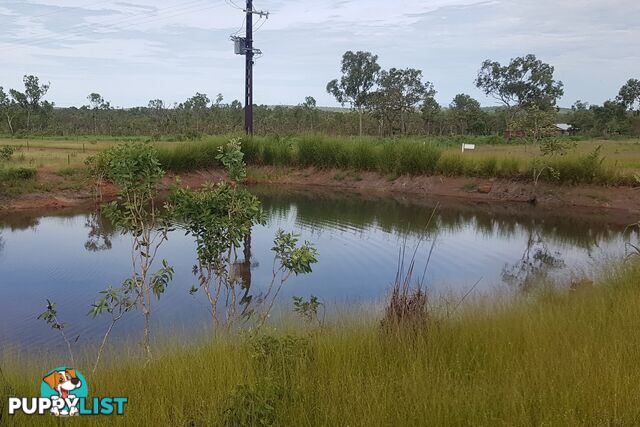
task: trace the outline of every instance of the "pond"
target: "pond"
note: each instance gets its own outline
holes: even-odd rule
[[[637,233],[626,230],[622,220],[612,224],[602,212],[573,216],[524,205],[477,204],[465,202],[407,197],[388,197],[357,194],[255,188],[268,215],[267,225],[253,228],[249,259],[239,265],[243,280],[250,283],[250,292],[258,292],[270,282],[273,255],[270,250],[275,232],[280,228],[297,233],[317,246],[320,258],[312,274],[293,278],[282,290],[279,301],[287,305],[293,296],[316,296],[331,309],[382,301],[396,274],[399,250],[404,247],[411,253],[417,246],[416,261],[421,273],[434,243],[426,275],[426,287],[431,295],[453,293],[461,295],[476,285],[473,292],[520,291],[541,279],[580,277],[608,259],[621,256],[628,240],[637,241]],[[119,285],[130,273],[130,238],[117,232],[95,211],[87,209],[76,211],[5,214],[0,217],[0,340],[2,347],[30,348],[55,346],[59,337],[35,316],[44,309],[46,298],[55,301],[68,334],[80,342],[94,342],[104,330],[106,320],[93,320],[87,314],[99,291],[111,285]],[[156,327],[186,331],[201,330],[210,318],[204,295],[190,295],[189,290],[193,284],[194,246],[192,239],[176,230],[159,254],[175,267],[175,276],[167,292],[154,307]],[[121,337],[140,330],[141,316],[135,313],[117,327],[116,335]]]

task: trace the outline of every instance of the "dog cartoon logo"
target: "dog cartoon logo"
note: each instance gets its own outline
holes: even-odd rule
[[[88,398],[89,390],[87,381],[79,370],[64,366],[51,370],[40,379],[40,397],[8,396],[8,414],[12,416],[20,412],[26,415],[42,416],[49,413],[55,416],[63,417],[78,416],[124,415],[126,406],[129,402],[129,398],[124,396],[102,397],[95,396],[90,399]],[[4,402],[0,402],[1,409]]]
[[[88,387],[85,379],[79,371],[66,367],[59,367],[47,373],[42,380],[41,389],[41,396],[53,400],[61,399],[64,405],[54,405],[51,409],[52,414],[58,416],[75,416],[80,414],[77,406],[80,398],[86,398],[88,394]]]

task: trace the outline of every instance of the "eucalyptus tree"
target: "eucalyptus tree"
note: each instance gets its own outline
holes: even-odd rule
[[[343,55],[341,68],[342,76],[340,79],[334,79],[328,83],[326,89],[328,93],[332,94],[341,105],[349,104],[352,108],[358,112],[359,126],[359,135],[362,136],[363,132],[363,115],[368,104],[370,95],[372,90],[376,84],[380,70],[377,60],[378,56],[368,52],[359,51],[357,52],[348,51]]]
[[[622,86],[616,99],[625,106],[626,109],[630,111],[635,111],[636,114],[640,114],[640,80],[636,79],[629,79],[626,84]]]
[[[512,59],[508,65],[501,65],[498,61],[485,60],[482,65],[475,80],[475,85],[487,95],[492,97],[502,103],[509,111],[508,126],[519,111],[534,107],[540,110],[549,110],[555,107],[558,99],[564,94],[563,83],[554,79],[554,67],[537,59],[535,55],[531,54],[525,56]]]
[[[110,103],[106,101],[103,97],[103,96],[98,93],[92,93],[87,96],[88,101],[89,99],[90,107],[94,110],[106,109],[110,108]]]
[[[4,89],[0,85],[0,112],[6,121],[11,134],[15,133],[14,132],[13,121],[16,115],[18,110],[16,102],[8,96]]]
[[[457,94],[449,105],[458,133],[467,134],[472,127],[476,132],[479,126],[482,126],[481,122],[482,109],[481,111],[480,103],[469,95],[465,94]]]
[[[433,96],[425,99],[420,109],[422,119],[425,125],[425,131],[427,134],[431,134],[433,130],[433,124],[441,114],[441,107]]]
[[[545,109],[541,108],[536,105],[532,105],[525,108],[517,110],[511,117],[511,126],[516,129],[520,129],[526,131],[525,144],[525,152],[527,149],[526,141],[539,142],[546,137],[552,136],[556,130],[554,124],[557,113],[555,109]]]
[[[148,102],[147,108],[151,113],[156,124],[156,130],[158,131],[162,130],[166,132],[168,128],[170,120],[168,112],[168,109],[163,100],[159,99],[153,99]]]
[[[584,102],[578,99],[571,107],[571,113],[569,113],[568,123],[581,131],[591,131],[594,127],[594,113],[587,102]]]
[[[31,75],[25,75],[23,81],[25,88],[24,93],[14,89],[10,89],[10,94],[13,99],[26,114],[26,128],[31,131],[32,118],[33,114],[43,106],[42,98],[46,95],[50,87],[49,83],[41,85],[38,77]],[[52,104],[44,104],[48,106]]]
[[[315,129],[315,124],[318,120],[319,110],[317,106],[317,102],[315,98],[311,96],[306,96],[304,102],[301,106],[305,114],[306,121],[310,124],[310,129],[313,133]]]
[[[407,115],[418,110],[419,106],[424,104],[427,99],[433,98],[436,92],[431,82],[422,82],[422,70],[410,68],[402,69],[392,68],[390,69],[381,71],[378,78],[378,89],[372,99],[373,107],[378,111],[379,115],[385,118],[393,126],[394,123],[399,122],[399,129],[402,134],[407,134]]]
[[[612,134],[624,133],[629,128],[629,122],[625,105],[617,101],[609,100],[604,102],[602,106],[592,105],[589,110],[593,112],[594,124],[595,128],[600,132],[607,135]]]
[[[207,95],[202,93],[197,92],[197,93],[186,101],[183,105],[186,111],[191,111],[194,113],[196,120],[196,132],[200,132],[200,125],[204,115],[208,108],[211,101]]]
[[[93,130],[94,134],[98,134],[98,115],[100,110],[106,110],[110,109],[110,103],[106,101],[100,94],[96,93],[92,93],[87,96],[92,112],[93,124]]]

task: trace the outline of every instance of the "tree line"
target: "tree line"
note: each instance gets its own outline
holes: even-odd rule
[[[298,106],[254,106],[255,126],[258,134],[320,133],[330,135],[425,135],[436,136],[459,135],[489,135],[521,130],[534,137],[543,135],[557,122],[569,123],[582,133],[589,135],[640,135],[640,79],[628,79],[616,96],[600,105],[590,105],[578,100],[569,111],[557,108],[557,100],[564,95],[564,83],[554,78],[554,67],[531,55],[515,58],[505,65],[489,60],[483,61],[474,82],[478,89],[501,104],[494,108],[482,108],[479,101],[461,92],[448,105],[442,106],[435,99],[436,91],[432,82],[424,80],[422,70],[412,68],[383,70],[378,63],[378,56],[368,52],[347,52],[342,56],[341,76],[329,82],[326,89],[345,109],[319,108],[315,99],[309,95]],[[57,136],[80,135],[150,135],[158,138],[172,136],[185,139],[194,138],[204,134],[228,134],[242,131],[244,114],[240,101],[225,102],[222,93],[211,99],[207,94],[199,92],[182,102],[168,105],[161,99],[150,100],[146,106],[122,109],[113,107],[101,94],[92,93],[87,96],[87,104],[80,107],[59,108],[45,98],[51,83],[41,83],[37,76],[28,75],[23,78],[24,88],[6,90],[0,85],[0,133],[15,135],[46,135]]]

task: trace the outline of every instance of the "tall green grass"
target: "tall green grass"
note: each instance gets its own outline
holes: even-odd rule
[[[37,173],[36,169],[24,167],[5,167],[0,164],[0,196],[7,195],[16,195],[31,191],[33,191],[37,186],[35,180]]]
[[[91,396],[129,396],[126,416],[85,417],[81,425],[337,425],[363,426],[402,425],[637,425],[640,409],[640,364],[640,318],[636,313],[640,302],[640,269],[637,265],[609,271],[595,286],[576,287],[573,291],[542,290],[537,294],[500,302],[470,302],[454,313],[434,312],[427,327],[412,335],[384,334],[377,319],[352,313],[326,326],[323,330],[295,327],[262,333],[245,339],[217,339],[196,347],[170,346],[156,353],[156,358],[149,364],[130,355],[131,349],[113,353],[104,368],[89,379]],[[37,396],[41,375],[58,362],[49,356],[14,358],[6,354],[0,360],[6,381],[3,392],[20,396]],[[19,417],[15,418],[16,425],[58,425],[60,420],[50,417]]]
[[[528,180],[533,180],[535,166],[532,161],[513,157],[481,156],[466,156],[447,149],[451,141],[407,139],[398,140],[369,138],[332,138],[314,135],[291,138],[269,137],[256,137],[243,140],[242,146],[248,165],[267,166],[311,167],[323,169],[353,169],[359,171],[371,171],[396,175],[429,175],[491,177]],[[548,170],[540,176],[543,180],[577,184],[587,183],[610,184],[625,184],[631,182],[631,178],[604,164],[601,159],[587,154],[573,154],[556,159],[543,159],[555,172]],[[166,169],[181,172],[219,166],[216,158],[217,150],[228,140],[223,137],[211,137],[205,140],[168,145],[162,143],[158,144],[161,162]]]

